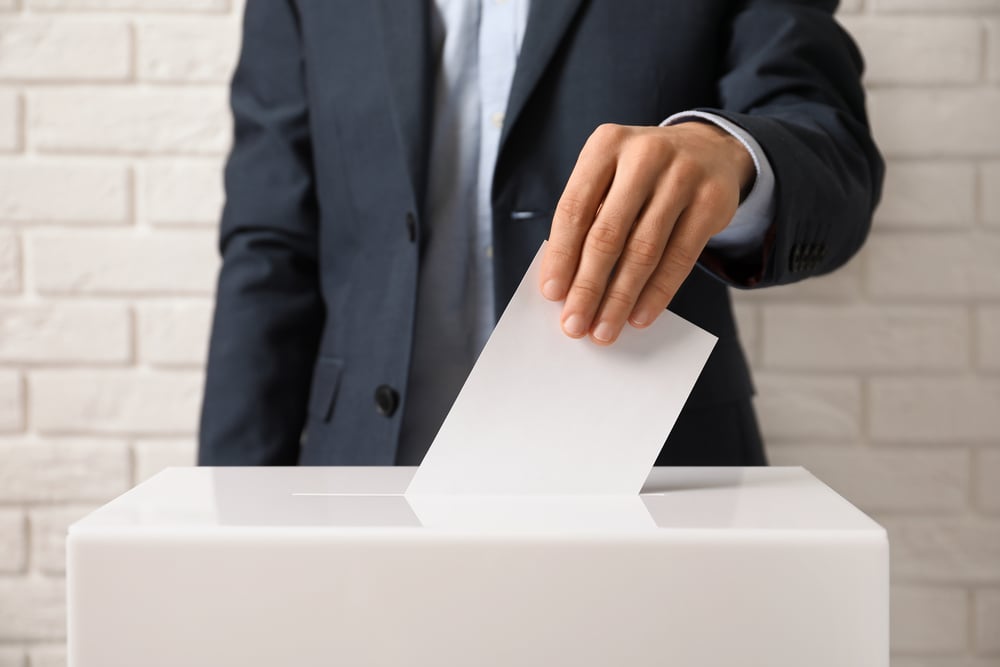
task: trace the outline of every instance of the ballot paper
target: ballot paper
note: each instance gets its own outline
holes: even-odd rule
[[[488,341],[407,490],[407,494],[554,495],[638,494],[718,338],[667,310],[648,328],[640,330],[627,326],[613,346],[598,346],[588,339],[571,339],[562,332],[559,320],[563,303],[547,301],[537,287],[544,242]]]

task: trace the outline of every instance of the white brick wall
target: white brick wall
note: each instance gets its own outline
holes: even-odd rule
[[[21,114],[19,97],[10,91],[0,91],[0,153],[10,152],[20,147],[20,120]]]
[[[867,371],[948,370],[965,368],[970,354],[969,327],[964,309],[950,305],[937,306],[885,305],[868,303],[844,305],[827,303],[767,304],[763,306],[763,367],[792,370],[849,371],[860,373]]]
[[[239,44],[239,27],[227,18],[196,18],[198,19],[142,21],[137,24],[138,66],[139,79],[162,82],[213,82],[218,83],[227,81],[230,73],[232,56]]]
[[[9,573],[18,573],[22,572],[27,562],[26,537],[26,524],[24,511],[18,509],[2,509],[0,513],[0,572]]]
[[[117,232],[92,231],[80,232],[63,231],[25,234],[30,264],[26,274],[39,292],[55,294],[132,294],[137,296],[156,294],[168,295],[197,294],[209,296],[214,285],[218,264],[215,235],[212,231],[153,231],[140,229]]]
[[[201,301],[197,302],[147,303],[138,307],[138,359],[153,365],[201,365],[205,360],[212,314],[211,304]]]
[[[1000,477],[1000,451],[982,451],[975,469],[977,476],[976,485],[976,499],[978,507],[986,513],[1000,515],[1000,486],[997,482]]]
[[[20,374],[14,371],[2,370],[0,374],[0,432],[15,432],[23,429],[23,397],[22,380]]]
[[[216,225],[222,204],[222,160],[216,158],[200,159],[157,159],[146,162],[138,166],[139,183],[137,187],[137,217],[154,225]]]
[[[1000,145],[1000,124],[995,123],[996,111],[1000,102],[1000,88],[973,86],[966,87],[944,86],[939,88],[922,86],[910,88],[891,87],[872,89],[869,100],[869,107],[873,125],[879,137],[882,148],[890,155],[897,157],[991,157],[996,155],[996,146]]]
[[[876,15],[845,16],[843,23],[857,40],[865,44],[892,43],[893,49],[870,49],[866,51],[868,83],[876,84],[972,83],[978,80],[983,66],[983,29],[980,21],[973,18],[944,18],[929,22],[922,16],[907,17]]]
[[[86,160],[61,158],[52,160],[26,155],[0,158],[0,181],[5,185],[0,191],[0,218],[6,223],[67,223],[122,224],[129,222],[130,195],[131,184],[128,165]],[[59,184],[58,196],[53,196],[52,185]]]
[[[226,149],[231,135],[230,123],[226,110],[226,96],[223,89],[175,86],[151,88],[131,86],[85,86],[34,90],[28,94],[27,133],[30,146],[39,152],[50,153],[166,154],[171,155],[198,154],[216,154]]]
[[[1000,633],[996,633],[996,628],[1000,627],[1000,588],[996,589],[986,589],[978,591],[976,595],[975,615],[975,636],[977,647],[984,653],[1000,655]]]
[[[955,161],[897,161],[889,163],[886,175],[883,198],[877,212],[876,223],[878,229],[911,229],[918,230],[939,228],[946,229],[959,228],[966,229],[974,224],[976,215],[976,169],[973,163]]]
[[[37,507],[29,513],[30,521],[31,558],[36,568],[47,574],[63,575],[65,571],[65,545],[68,526],[95,508],[90,505],[73,505],[53,507]]]
[[[189,432],[197,417],[201,394],[201,374],[197,372],[130,370],[46,370],[33,372],[29,378],[28,391],[32,399],[28,418],[39,432],[50,433],[170,434],[183,434]]]
[[[80,21],[57,17],[39,19],[19,17],[0,21],[0,79],[34,81],[71,81],[81,79],[119,81],[127,79],[131,73],[131,61],[128,57],[131,39],[128,24],[124,21]]]
[[[222,201],[220,168],[231,135],[225,89],[239,40],[239,0],[0,0],[0,667],[64,665],[63,552],[66,524],[165,466],[191,463],[215,273],[215,226]],[[841,17],[866,52],[873,124],[891,166],[871,242],[861,256],[833,276],[773,290],[737,295],[737,315],[759,390],[757,404],[774,463],[807,466],[886,525],[892,538],[894,667],[1000,667],[1000,121],[1000,0],[843,0]]]
[[[68,303],[23,304],[15,302],[0,304],[0,362],[23,363],[70,363],[75,362],[122,363],[130,360],[130,325],[127,307],[117,304],[90,304]],[[88,335],[82,336],[81,331],[86,331]]]
[[[987,227],[1000,228],[1000,188],[996,187],[996,183],[1000,183],[1000,161],[992,161],[984,163],[981,167],[981,173],[979,187],[982,194],[981,210],[983,221]],[[996,50],[1000,52],[1000,29],[996,38]]]
[[[891,603],[891,630],[894,646],[898,652],[915,653],[952,653],[960,651],[965,647],[968,623],[968,595],[966,591],[953,587],[920,587],[900,584],[892,590]]]

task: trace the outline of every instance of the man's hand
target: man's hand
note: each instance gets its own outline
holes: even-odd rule
[[[561,320],[564,333],[577,339],[589,333],[593,341],[606,346],[616,340],[627,321],[636,328],[647,327],[665,309],[694,266],[709,239],[729,224],[745,191],[751,186],[756,173],[750,153],[736,138],[711,123],[689,122],[667,127],[600,126],[586,142],[555,211],[541,272],[541,293],[553,301],[565,299]]]

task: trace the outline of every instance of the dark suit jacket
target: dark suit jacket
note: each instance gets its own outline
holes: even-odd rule
[[[428,38],[430,0],[247,0],[242,55],[231,86],[236,139],[226,170],[227,199],[221,227],[221,266],[200,434],[201,464],[394,464],[407,383],[421,242],[433,78]],[[862,62],[856,47],[832,18],[835,0],[534,0],[513,83],[492,186],[496,299],[502,310],[549,228],[551,214],[583,143],[599,123],[655,125],[675,111],[699,108],[717,113],[749,131],[760,142],[777,176],[777,214],[763,253],[719,263],[710,256],[688,279],[670,308],[720,337],[684,414],[701,414],[705,425],[737,418],[731,406],[747,402],[753,388],[736,333],[726,282],[752,288],[787,283],[830,271],[843,263],[863,244],[880,188],[883,166],[869,133],[859,79]],[[726,452],[725,443],[702,441],[698,428],[678,429],[678,449]],[[735,454],[712,457],[718,463],[745,463]]]

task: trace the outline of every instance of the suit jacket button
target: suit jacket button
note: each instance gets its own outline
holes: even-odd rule
[[[374,397],[377,412],[383,416],[390,417],[394,414],[399,404],[399,393],[389,385],[381,385],[376,388]]]

